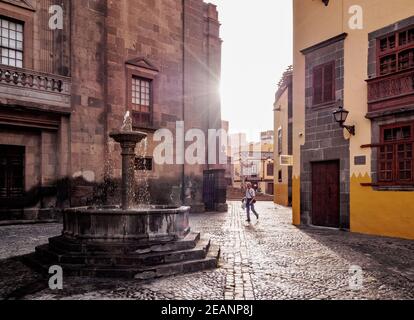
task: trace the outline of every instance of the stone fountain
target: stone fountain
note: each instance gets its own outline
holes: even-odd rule
[[[49,239],[49,244],[35,248],[36,252],[25,259],[32,266],[47,274],[51,265],[60,265],[63,269],[65,275],[78,276],[115,277],[143,279],[148,279],[213,268],[217,267],[220,252],[219,248],[211,245],[209,240],[201,240],[199,233],[192,232],[189,223],[189,207],[155,206],[150,206],[146,208],[135,208],[134,199],[135,149],[137,144],[147,137],[145,133],[133,131],[131,119],[128,112],[120,131],[111,133],[110,137],[120,144],[122,151],[122,206],[76,208],[65,210],[63,220],[63,232],[61,236]]]

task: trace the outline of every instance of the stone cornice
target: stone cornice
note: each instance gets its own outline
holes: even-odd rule
[[[347,36],[349,34],[345,33],[342,33],[342,34],[326,40],[317,44],[301,50],[300,52],[305,55],[306,55],[313,52],[317,50],[325,47],[340,41],[344,40]]]
[[[35,11],[35,9],[28,1],[24,0],[0,0],[0,2],[3,2],[12,5],[17,6],[22,8],[27,9],[31,11]]]

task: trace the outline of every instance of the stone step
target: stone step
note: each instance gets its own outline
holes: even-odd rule
[[[95,266],[63,264],[59,265],[63,268],[65,276],[84,276],[106,278],[125,278],[141,280],[146,280],[170,276],[186,273],[196,272],[216,268],[218,267],[220,252],[220,248],[216,246],[209,246],[209,250],[205,258],[187,261],[184,261],[148,267],[141,267],[135,268],[131,266]],[[34,254],[32,254],[24,257],[24,262],[33,268],[45,274],[47,274],[50,265],[45,258]]]
[[[137,253],[165,252],[172,251],[194,249],[200,238],[200,233],[190,232],[185,238],[177,241],[163,243],[155,242],[140,243],[134,242],[112,243],[114,244],[105,243],[105,245],[95,242],[83,242],[75,241],[69,238],[62,236],[49,239],[49,243],[51,250],[61,254],[83,252],[83,253],[98,254],[109,252],[112,254],[127,254],[136,252]]]
[[[210,245],[210,241],[200,241],[195,248],[191,249],[175,251],[140,253],[121,254],[103,253],[99,254],[69,253],[62,253],[54,251],[49,245],[40,246],[36,248],[36,253],[44,259],[52,264],[63,264],[105,266],[150,266],[183,261],[201,259],[205,258]]]

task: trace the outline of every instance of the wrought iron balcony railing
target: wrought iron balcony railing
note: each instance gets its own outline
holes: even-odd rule
[[[35,103],[33,104],[70,108],[71,80],[70,78],[57,75],[43,73],[32,70],[1,65],[0,66],[0,98],[15,102],[22,101],[26,103]]]

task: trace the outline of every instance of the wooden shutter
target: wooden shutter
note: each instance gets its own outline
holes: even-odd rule
[[[378,182],[390,185],[412,185],[414,182],[414,144],[413,139],[414,127],[414,123],[408,124],[400,124],[402,123],[385,126],[381,128],[381,144],[379,145],[378,158]]]
[[[314,105],[321,104],[323,101],[323,67],[315,67],[313,71],[313,103]]]
[[[334,73],[335,69],[334,67],[334,63],[330,64],[327,64],[324,68],[323,73],[324,71],[323,78],[323,102],[330,102],[334,100],[334,78],[335,80]]]
[[[380,147],[379,152],[379,166],[378,170],[379,174],[379,181],[382,182],[392,182],[394,178],[393,175],[393,171],[395,159],[394,154],[394,149],[393,145],[385,145]]]
[[[397,180],[401,182],[408,181],[413,181],[413,174],[412,170],[413,166],[413,143],[403,143],[397,145]]]

